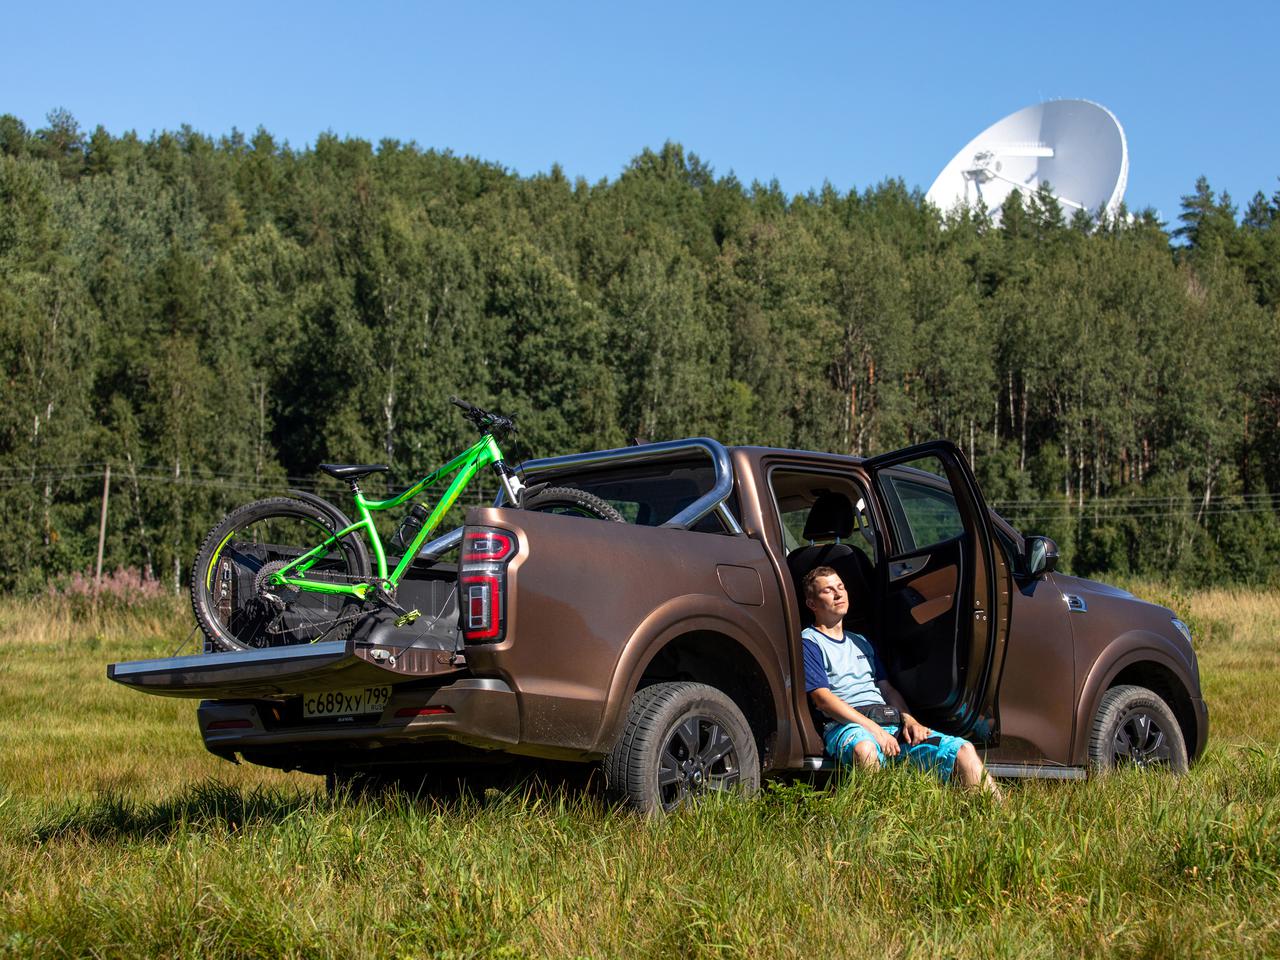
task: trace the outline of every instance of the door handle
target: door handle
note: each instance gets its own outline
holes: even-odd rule
[[[925,555],[906,560],[891,562],[889,566],[889,577],[891,581],[895,581],[919,571],[925,567],[929,560],[929,556]]]

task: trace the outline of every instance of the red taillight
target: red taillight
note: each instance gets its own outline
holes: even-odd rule
[[[502,625],[502,590],[498,577],[487,573],[465,575],[460,579],[466,604],[465,611],[464,632],[468,640],[487,640],[496,639],[500,636]]]
[[[454,713],[453,709],[448,706],[427,706],[425,707],[407,707],[399,709],[394,716],[397,718],[410,718],[428,716],[435,716]]]
[[[209,723],[206,728],[207,731],[211,731],[231,729],[243,729],[252,728],[253,724],[249,719],[242,718],[236,719],[216,720]]]
[[[464,563],[478,561],[505,561],[514,554],[514,538],[506,532],[487,528],[467,530],[462,557]]]
[[[505,599],[508,563],[518,554],[519,543],[515,535],[507,530],[485,527],[468,527],[464,535],[458,583],[460,603],[460,625],[466,642],[495,642],[504,639],[506,624]]]

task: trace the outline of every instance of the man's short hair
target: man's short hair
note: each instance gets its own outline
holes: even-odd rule
[[[817,595],[818,589],[816,582],[819,578],[834,576],[839,577],[838,571],[826,565],[813,568],[805,575],[802,581],[803,592],[806,599],[810,599]]]

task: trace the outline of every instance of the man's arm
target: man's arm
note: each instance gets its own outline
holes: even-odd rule
[[[810,690],[809,695],[815,707],[826,715],[836,720],[859,724],[871,733],[886,756],[896,756],[900,750],[897,740],[876,723],[838,697],[827,686]]]
[[[806,691],[817,709],[834,720],[860,724],[874,736],[881,750],[888,756],[896,756],[900,749],[896,739],[889,735],[884,729],[834,694],[829,687],[830,680],[827,673],[824,657],[817,645],[802,635],[802,655]]]
[[[916,744],[928,738],[933,732],[913,717],[909,711],[905,699],[885,675],[877,679],[877,685],[887,704],[896,708],[900,711],[903,720],[902,729],[903,736],[909,744]]]
[[[887,673],[877,654],[873,651],[873,673],[878,689],[888,705],[897,708],[902,716],[903,722],[901,728],[902,735],[908,744],[914,745],[923,741],[932,735],[932,731],[913,717],[905,699],[888,678]]]
[[[876,678],[876,684],[887,705],[897,708],[904,716],[908,714],[909,710],[905,699],[889,680],[886,675]]]

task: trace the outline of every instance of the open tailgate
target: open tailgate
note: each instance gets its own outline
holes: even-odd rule
[[[151,694],[183,698],[226,699],[271,697],[299,693],[391,684],[465,670],[465,660],[459,651],[456,622],[449,618],[437,618],[430,629],[397,628],[387,619],[360,624],[348,639],[232,652],[220,652],[108,664],[107,675],[111,680]]]
[[[107,678],[149,693],[166,696],[198,698],[231,698],[272,696],[310,690],[358,686],[371,683],[386,684],[389,679],[384,667],[357,656],[348,641],[330,641],[311,645],[122,662],[108,665]]]

